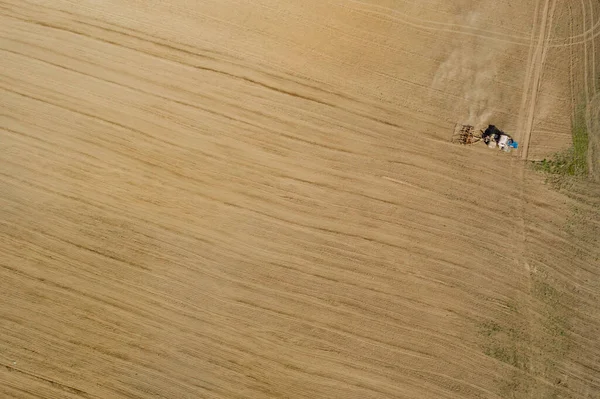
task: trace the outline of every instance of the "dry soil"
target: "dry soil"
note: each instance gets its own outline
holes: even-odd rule
[[[600,191],[596,184],[600,127],[600,3],[596,0],[300,0],[150,0],[0,0],[0,398],[600,398]],[[571,145],[571,122],[579,106],[587,111],[590,180],[571,182],[559,190],[527,164]],[[455,123],[496,124],[520,141],[520,151],[505,155],[482,146],[463,147],[449,142]]]

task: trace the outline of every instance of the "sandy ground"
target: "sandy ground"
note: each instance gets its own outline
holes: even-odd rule
[[[598,149],[600,5],[596,0],[562,2],[555,0],[292,1],[0,0],[0,397],[20,398],[600,398],[600,189],[589,182],[556,191],[524,163],[570,146],[572,112],[583,103],[589,119],[591,173],[596,173]],[[477,145],[467,148],[449,143],[456,122],[499,125],[522,143],[518,153],[502,154]]]

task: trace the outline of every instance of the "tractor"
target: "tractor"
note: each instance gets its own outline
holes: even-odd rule
[[[512,137],[493,125],[489,125],[485,130],[482,129],[476,133],[474,126],[457,124],[452,137],[452,142],[464,145],[472,145],[482,140],[489,148],[493,149],[498,148],[504,152],[508,152],[512,149],[518,149],[518,144]]]

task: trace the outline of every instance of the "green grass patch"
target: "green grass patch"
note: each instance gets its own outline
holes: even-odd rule
[[[486,355],[521,369],[526,369],[529,363],[529,359],[527,349],[527,338],[525,333],[515,326],[507,325],[504,326],[495,321],[486,321],[480,325],[480,333],[483,339],[482,349]]]
[[[503,330],[501,326],[497,323],[494,321],[486,321],[488,322],[484,322],[481,326],[480,332],[485,336],[491,336],[502,331]]]
[[[543,172],[553,175],[570,176],[587,176],[588,172],[588,167],[587,158],[589,141],[586,120],[586,109],[584,104],[577,108],[572,125],[572,137],[573,145],[568,149],[564,151],[556,153],[552,157],[537,161],[532,162],[534,169]]]
[[[520,369],[526,369],[528,364],[528,360],[520,354],[520,351],[514,347],[505,347],[497,345],[485,348],[484,353],[487,355],[507,364],[509,364]]]
[[[575,114],[572,130],[573,148],[572,156],[573,172],[574,175],[586,175],[588,172],[588,168],[587,159],[589,142],[586,117],[586,107],[582,105],[578,107],[578,108]]]

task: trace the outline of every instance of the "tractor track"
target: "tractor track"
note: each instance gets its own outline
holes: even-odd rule
[[[548,38],[550,34],[549,28],[552,24],[553,17],[557,2],[557,0],[546,0],[543,7],[539,25],[539,32],[526,75],[526,81],[525,88],[523,92],[523,100],[519,115],[520,122],[518,131],[520,132],[522,144],[521,157],[524,161],[528,160],[529,147],[535,118],[535,111],[537,103],[537,98],[541,83],[541,79],[548,48]]]

